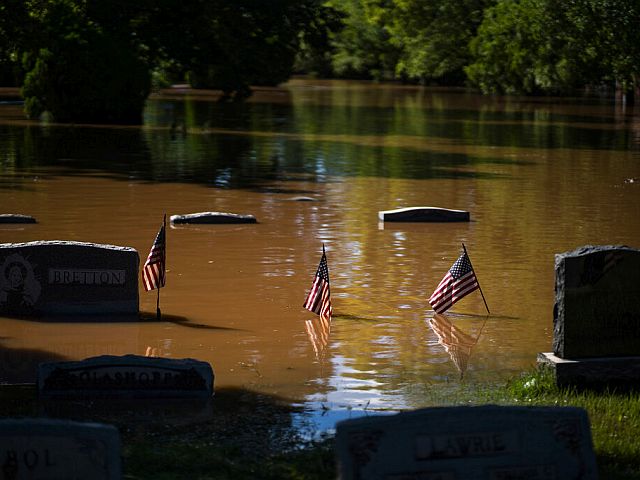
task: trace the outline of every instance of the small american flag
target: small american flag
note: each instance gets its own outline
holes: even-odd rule
[[[318,314],[321,318],[330,320],[332,315],[332,308],[330,296],[329,276],[328,265],[323,245],[323,253],[310,291],[303,306],[306,309]]]
[[[145,290],[148,291],[165,286],[166,249],[165,230],[165,224],[163,223],[156,237],[146,261],[143,267],[143,282]]]
[[[456,261],[444,277],[429,299],[429,301],[435,312],[441,314],[466,295],[479,288],[479,284],[476,277],[470,261],[465,250]]]

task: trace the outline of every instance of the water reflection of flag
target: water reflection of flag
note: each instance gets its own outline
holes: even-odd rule
[[[470,261],[465,250],[456,261],[444,277],[429,299],[429,302],[436,313],[443,313],[459,300],[473,291],[479,288],[479,285]]]
[[[331,323],[329,318],[320,316],[319,318],[305,321],[305,325],[308,336],[314,350],[315,354],[319,360],[322,356],[327,346],[330,332]]]
[[[312,286],[304,303],[303,307],[319,315],[323,318],[330,320],[332,313],[332,308],[330,296],[329,274],[326,256],[323,245],[323,253]]]
[[[165,273],[166,251],[165,227],[164,223],[160,229],[151,248],[150,252],[143,266],[143,282],[145,290],[148,291],[165,286]]]
[[[472,348],[478,343],[479,335],[475,338],[467,334],[453,324],[445,315],[435,314],[433,318],[429,319],[429,324],[432,329],[438,338],[438,343],[442,345],[451,358],[460,373],[460,377],[462,378],[467,369]]]

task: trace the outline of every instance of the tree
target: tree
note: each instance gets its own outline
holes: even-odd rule
[[[343,16],[343,25],[341,29],[333,33],[331,41],[333,52],[332,66],[334,71],[338,76],[350,78],[372,78],[378,80],[391,79],[395,78],[395,70],[400,51],[391,41],[388,27],[390,1],[364,0],[337,0],[328,2]]]
[[[468,47],[470,40],[474,37],[483,17],[484,10],[495,2],[492,0],[435,0],[427,2],[419,0],[393,0],[392,19],[388,27],[391,41],[402,52],[395,70],[399,75],[423,81],[439,81],[446,84],[462,84],[466,78],[462,68],[470,62],[471,55]]]
[[[486,93],[494,92],[513,93],[565,93],[589,84],[616,83],[627,92],[637,83],[640,60],[640,3],[636,0],[568,0],[564,3],[550,0],[500,0],[495,6],[487,10],[477,35],[471,42],[473,61],[465,70],[470,81]]]
[[[24,0],[3,0],[0,4],[0,85],[18,85],[22,75],[19,58],[21,46],[29,34],[28,28],[29,24],[28,19],[28,12]]]
[[[25,51],[23,63],[26,73],[22,93],[25,99],[25,111],[30,117],[35,117],[46,111],[50,112],[55,120],[63,122],[135,123],[141,123],[144,104],[150,90],[150,73],[148,65],[138,53],[136,41],[131,41],[126,27],[110,28],[89,15],[92,3],[79,0],[51,0],[31,3],[30,16],[36,27],[37,36]]]

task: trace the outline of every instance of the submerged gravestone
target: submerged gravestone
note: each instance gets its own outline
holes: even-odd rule
[[[54,314],[137,314],[139,309],[138,276],[139,257],[135,248],[69,241],[36,241],[25,243],[10,243],[0,244],[0,315],[13,315],[24,316]]]
[[[558,384],[625,384],[630,382],[640,385],[640,250],[622,246],[584,246],[573,251],[556,255],[555,263],[556,283],[556,297],[554,319],[553,353],[543,353],[538,356],[539,362],[555,368]]]
[[[31,224],[36,223],[35,218],[31,216],[19,214],[0,214],[0,224]]]
[[[209,398],[213,395],[214,372],[209,363],[192,359],[172,359],[131,355],[117,356],[105,355],[74,362],[54,362],[40,364],[38,370],[38,391],[41,398],[80,398],[97,397],[120,398]]]
[[[380,222],[470,222],[470,214],[468,211],[448,209],[435,207],[409,207],[392,210],[379,211],[378,215]]]
[[[0,419],[0,459],[2,478],[16,480],[36,479],[43,480],[76,479],[117,480],[122,479],[121,454],[121,443],[118,431],[114,426],[101,424],[44,419]]]
[[[583,409],[570,407],[515,407],[479,406],[428,408],[394,415],[353,419],[338,423],[336,436],[339,476],[343,480],[556,480],[574,478],[594,480],[598,477],[587,413]]]
[[[172,215],[169,221],[173,224],[238,224],[257,223],[256,218],[252,215],[239,214],[222,212],[201,212],[197,213],[180,215]]]

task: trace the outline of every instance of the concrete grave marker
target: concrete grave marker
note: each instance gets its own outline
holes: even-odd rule
[[[40,364],[38,371],[38,387],[39,395],[44,398],[78,398],[97,397],[120,398],[210,398],[213,394],[214,373],[209,363],[192,359],[172,359],[131,355],[117,356],[105,355],[74,362],[53,362]]]
[[[514,407],[480,406],[476,407],[458,407],[428,408],[394,415],[353,419],[338,423],[336,437],[340,479],[345,480],[367,479],[374,480],[557,480],[572,478],[596,480],[597,472],[587,414],[583,409],[568,407]]]
[[[172,215],[169,221],[173,224],[234,224],[257,223],[256,219],[253,215],[249,215],[221,212],[201,212],[197,213],[180,215]]]
[[[384,222],[470,222],[470,214],[468,211],[448,209],[435,207],[408,207],[393,210],[381,211],[378,212],[379,221]]]
[[[48,480],[73,479],[118,480],[122,478],[120,437],[116,428],[110,425],[45,419],[0,419],[0,462],[4,479],[31,479]]]
[[[139,257],[135,248],[69,241],[35,241],[37,242],[0,244],[0,314],[25,316],[49,314],[137,314],[139,309],[138,286],[138,275]]]
[[[640,385],[640,250],[622,246],[585,246],[572,251],[557,255],[555,260],[556,284],[556,301],[554,315],[553,353],[542,353],[538,355],[538,362],[552,367],[555,371],[558,384],[594,385],[599,384]]]

